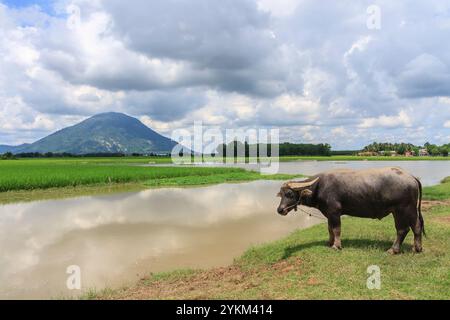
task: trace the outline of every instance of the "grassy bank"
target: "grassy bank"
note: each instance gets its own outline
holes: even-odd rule
[[[176,166],[166,167],[162,166],[154,167],[149,167],[126,165],[118,163],[110,164],[103,164],[81,161],[74,162],[62,161],[57,162],[33,161],[5,161],[0,163],[0,192],[23,190],[29,190],[105,184],[141,182],[149,186],[174,185],[192,185],[232,181],[245,181],[258,179],[262,176],[257,173],[238,168],[196,167],[186,167]],[[285,178],[289,175],[279,175],[278,178]]]
[[[109,184],[87,185],[73,187],[51,188],[45,189],[23,190],[0,192],[0,204],[7,204],[19,202],[39,201],[41,200],[60,199],[84,196],[102,195],[129,192],[135,192],[143,190],[147,188],[143,183],[124,183],[122,184]]]
[[[450,299],[450,182],[447,178],[440,186],[425,188],[424,192],[425,198],[442,200],[438,202],[425,201],[423,208],[428,237],[424,241],[424,252],[420,254],[412,253],[412,238],[411,231],[406,239],[403,248],[403,254],[392,256],[386,253],[395,237],[394,223],[392,217],[387,217],[381,221],[346,217],[343,221],[343,250],[337,252],[325,246],[327,235],[326,225],[322,224],[303,230],[296,231],[285,238],[275,242],[251,248],[234,262],[232,266],[207,270],[182,270],[150,275],[132,287],[98,292],[92,291],[86,294],[83,298],[110,299],[305,299]],[[367,268],[371,265],[378,265],[381,271],[381,290],[368,290],[366,284],[368,275]]]
[[[264,179],[288,179],[294,176],[282,174],[269,176],[262,176],[257,172],[249,171],[239,168],[191,167],[137,166],[132,164],[139,163],[143,159],[130,159],[136,161],[131,163],[127,160],[106,158],[102,159],[94,158],[92,159],[71,159],[67,160],[57,159],[18,160],[6,161],[0,161],[0,203],[5,203],[86,195],[140,190],[149,187],[201,185],[230,182],[240,182]]]
[[[440,184],[437,185],[424,188],[423,193],[424,198],[430,200],[443,200],[450,199],[450,177],[446,177],[448,178],[443,179]]]
[[[113,158],[61,158],[6,160],[0,160],[0,203],[56,198],[144,189],[150,187],[200,185],[227,182],[238,182],[262,179],[290,179],[291,175],[261,176],[257,173],[235,168],[165,167],[144,167],[143,164],[166,164],[171,163],[170,157],[115,157]],[[280,161],[347,161],[364,160],[364,158],[353,156],[333,156],[331,157],[281,157]],[[385,160],[440,160],[449,158],[429,157],[412,158],[396,157],[370,157],[366,160],[380,161]],[[440,195],[442,187],[437,186],[433,193],[434,199],[442,199],[445,195]]]
[[[145,167],[141,164],[161,164],[172,163],[169,157],[119,157],[115,158],[81,158],[6,160],[0,161],[0,192],[23,190],[30,190],[81,186],[118,183],[140,183],[145,182],[149,186],[185,184],[213,183],[223,181],[226,174],[233,181],[251,180],[255,178],[254,174],[246,174],[243,170],[232,168],[203,168],[197,167],[193,168],[177,167]],[[281,161],[352,161],[367,159],[362,157],[348,156],[316,157],[293,157],[280,157]],[[440,160],[449,158],[431,157],[415,157],[411,158],[399,157],[370,157],[366,160],[380,161],[385,160]],[[211,175],[221,175],[212,179]],[[206,175],[209,179],[202,179]]]

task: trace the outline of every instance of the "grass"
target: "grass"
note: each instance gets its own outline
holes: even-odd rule
[[[0,192],[0,204],[6,204],[20,202],[36,201],[54,199],[61,199],[74,197],[98,195],[129,192],[136,192],[148,188],[142,183],[124,183],[122,184],[109,184],[89,185],[72,187],[54,188],[42,189],[9,191],[5,192]]]
[[[450,204],[441,201],[431,205],[424,206],[424,215],[428,236],[424,241],[424,252],[420,254],[412,253],[412,236],[411,231],[404,243],[402,254],[393,256],[386,253],[395,237],[394,223],[391,215],[381,221],[348,217],[343,220],[343,250],[338,252],[325,246],[327,235],[326,225],[322,224],[303,230],[296,231],[285,238],[275,242],[250,248],[230,266],[205,270],[181,270],[150,275],[133,286],[114,290],[94,291],[81,298],[100,299],[450,299]],[[446,178],[441,185],[424,189],[425,198],[429,199],[450,200],[450,180]],[[367,269],[370,265],[378,265],[381,271],[381,290],[369,290],[366,285],[368,276]]]
[[[443,179],[440,184],[437,185],[424,188],[423,192],[423,196],[425,199],[434,200],[443,200],[450,199],[450,177],[446,177],[448,178]]]
[[[175,178],[156,179],[150,180],[144,183],[147,186],[153,187],[172,186],[189,186],[208,185],[227,182],[227,183],[260,180],[266,179],[267,180],[287,180],[296,177],[300,177],[303,175],[276,174],[274,175],[262,175],[258,172],[254,171],[249,171],[242,169],[237,170],[228,168],[223,168],[226,172],[215,172],[213,169],[213,174],[205,175],[193,175],[174,177]]]
[[[250,172],[240,168],[194,167],[164,166],[152,167],[135,166],[119,164],[108,164],[100,165],[96,163],[79,161],[75,162],[63,161],[59,162],[27,161],[6,161],[0,163],[0,192],[20,190],[29,190],[101,184],[144,182],[148,185],[155,186],[170,184],[196,184],[203,183],[204,179],[208,182],[243,181],[258,179],[260,175],[255,172]],[[280,175],[283,179],[289,175]]]
[[[227,181],[246,181],[259,178],[253,173],[245,173],[242,169],[230,168],[210,168],[160,167],[156,168],[139,166],[143,164],[164,164],[172,162],[169,157],[118,157],[116,158],[64,158],[8,160],[0,161],[0,192],[57,188],[118,183],[145,183],[146,186],[178,185],[192,185],[212,183]],[[302,161],[312,160],[319,161],[390,160],[434,160],[449,159],[446,157],[415,157],[411,158],[399,157],[371,157],[365,158],[354,156],[308,157],[290,156],[292,157],[280,157],[281,161]]]
[[[43,159],[0,161],[0,203],[6,203],[44,199],[60,198],[83,195],[130,191],[138,190],[151,187],[205,185],[217,183],[249,181],[263,179],[281,179],[285,180],[293,177],[293,175],[282,174],[267,176],[262,176],[258,172],[250,171],[240,168],[218,167],[146,166],[139,166],[135,164],[148,163],[150,158],[82,158],[80,159]],[[150,162],[164,163],[164,158],[154,158]]]

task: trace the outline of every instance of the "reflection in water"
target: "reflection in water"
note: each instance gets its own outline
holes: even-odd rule
[[[346,162],[326,161],[291,162],[280,163],[280,171],[284,173],[302,173],[306,175],[312,175],[326,170],[338,168],[361,169],[386,167],[389,166],[395,166],[400,167],[419,178],[424,186],[427,186],[437,184],[444,178],[450,175],[450,161],[408,161],[405,160],[401,161],[350,161]]]
[[[70,265],[77,265],[81,267],[82,285],[84,289],[95,287],[116,286],[135,281],[146,273],[191,267],[208,267],[228,264],[251,245],[277,239],[300,227],[305,227],[322,221],[302,214],[294,214],[284,217],[276,214],[277,199],[275,195],[281,182],[260,181],[243,184],[227,184],[201,188],[148,190],[143,192],[99,197],[87,197],[67,200],[47,201],[0,206],[0,298],[45,298],[72,295],[76,293],[66,289],[66,268]]]
[[[442,179],[450,175],[450,161],[410,161],[404,160],[402,161],[304,161],[282,162],[279,163],[279,173],[296,174],[313,175],[327,170],[343,168],[354,169],[360,169],[375,168],[391,166],[395,166],[400,167],[421,179],[423,185],[426,186],[438,184]],[[241,164],[232,165],[254,170],[258,170],[257,165]]]

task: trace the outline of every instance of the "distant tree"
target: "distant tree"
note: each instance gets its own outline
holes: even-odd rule
[[[397,150],[396,150],[398,154],[403,155],[404,155],[407,150],[406,146],[404,144],[400,144],[402,145],[398,146]]]
[[[331,153],[329,154],[334,155],[344,155],[349,156],[356,155],[360,152],[362,152],[359,150],[334,150],[329,152]]]
[[[432,144],[431,144],[428,142],[427,141],[424,145],[424,147],[430,155],[436,155],[434,154],[438,153],[438,147],[436,145]]]
[[[376,152],[380,153],[384,152],[385,155],[389,156],[391,151],[395,151],[399,154],[403,155],[408,151],[413,152],[415,156],[419,156],[419,151],[422,147],[414,145],[410,143],[383,143],[375,142],[371,144],[364,147],[362,151],[365,152]],[[450,148],[450,144],[439,146],[426,142],[423,147],[427,150],[428,154],[435,156],[440,155],[448,155]]]
[[[328,144],[296,144],[287,142],[279,144],[279,156],[331,156],[331,146]],[[241,150],[245,150],[245,156],[248,157],[250,152],[250,146],[246,141],[245,143],[234,141],[227,144],[222,144],[217,147],[217,155],[220,156],[226,155],[228,150],[228,154],[233,154],[236,158],[238,147]],[[267,155],[271,157],[271,145],[258,144],[256,147],[258,151],[258,155],[263,156],[260,152],[262,152],[262,147],[265,147],[267,151]],[[252,145],[253,147],[256,145]]]
[[[1,159],[5,160],[9,160],[14,159],[14,155],[10,152],[8,152],[4,153],[1,157]]]
[[[428,151],[432,156],[436,156],[440,155],[440,148],[435,145],[430,145],[428,149]]]

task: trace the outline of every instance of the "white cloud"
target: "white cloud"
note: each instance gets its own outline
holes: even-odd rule
[[[258,3],[258,7],[263,10],[268,11],[273,15],[276,16],[284,16],[292,14],[295,10],[298,5],[299,5],[299,1],[297,0],[259,0]]]
[[[333,135],[337,136],[342,137],[347,135],[347,132],[344,127],[340,126],[342,127],[337,127],[332,129],[331,132]]]
[[[412,124],[410,117],[406,112],[402,110],[399,114],[394,116],[390,116],[382,115],[376,118],[367,118],[362,121],[359,127],[364,128],[371,128],[375,127],[388,128],[393,128],[410,127]]]
[[[327,3],[311,0],[230,0],[211,7],[208,0],[191,1],[97,0],[59,0],[55,2],[56,15],[49,10],[43,11],[36,6],[12,8],[0,3],[0,144],[30,141],[93,114],[106,111],[119,111],[138,117],[147,124],[167,135],[176,128],[189,128],[195,119],[224,127],[280,127],[284,137],[293,141],[329,142],[336,148],[360,147],[369,139],[379,140],[390,139],[395,135],[412,139],[416,143],[445,139],[450,119],[450,44],[447,40],[450,4],[435,0],[425,3],[418,1],[413,5],[385,0],[376,3],[382,8],[382,30],[367,30],[367,3],[347,0]],[[74,27],[68,27],[67,4],[80,7],[80,20]],[[416,125],[424,128],[417,135],[410,132]]]

